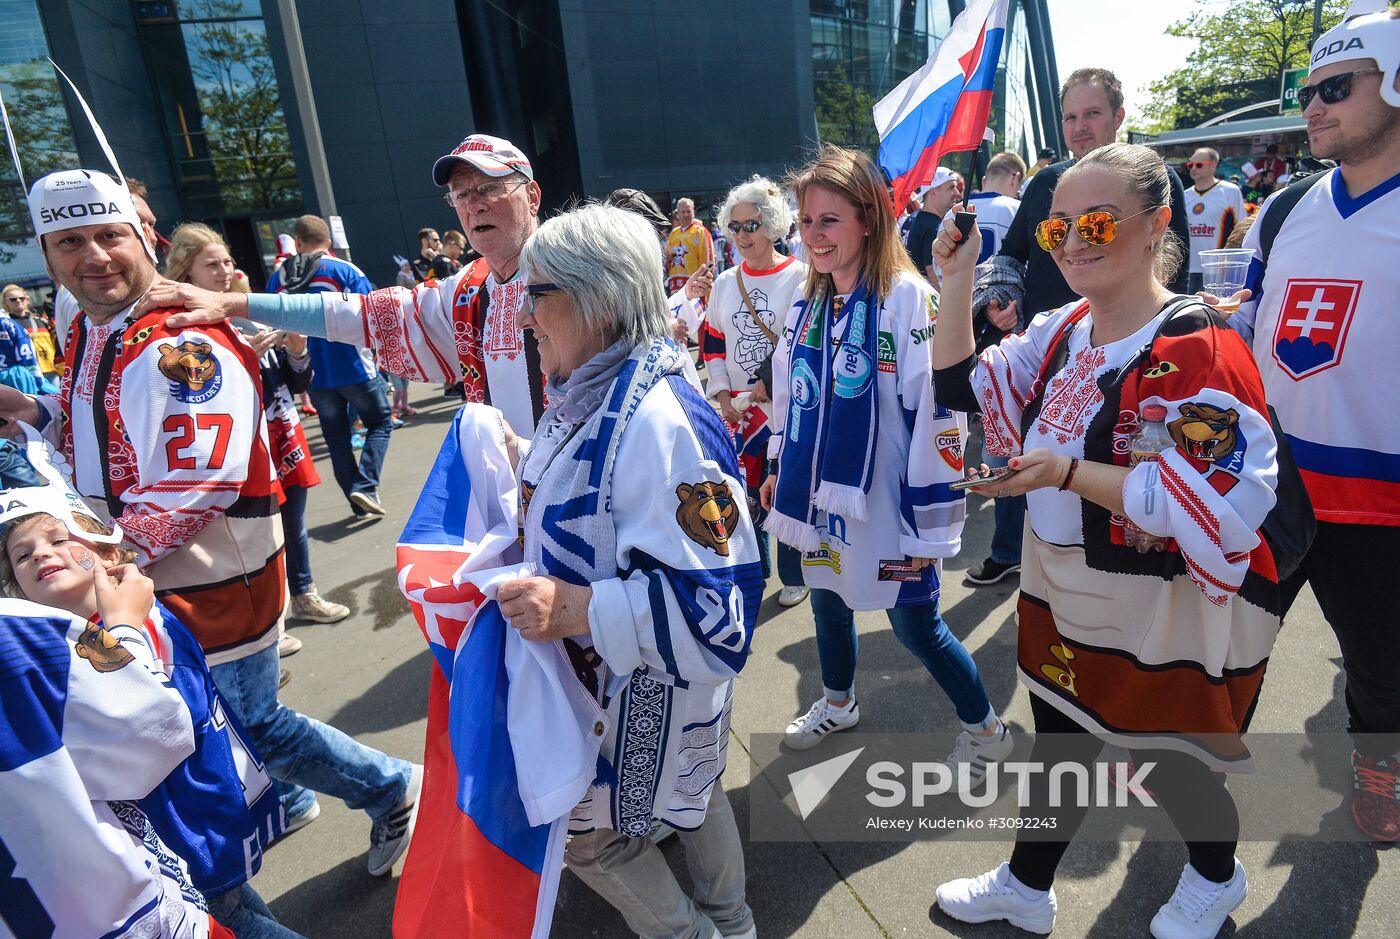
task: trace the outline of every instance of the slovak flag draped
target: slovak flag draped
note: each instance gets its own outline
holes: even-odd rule
[[[877,103],[874,108],[874,122],[880,138],[879,162],[894,185],[894,205],[901,210],[915,190],[931,181],[940,158],[947,153],[977,149],[983,141],[992,103],[997,67],[1003,42],[1009,0],[970,0],[928,62]]]
[[[425,779],[415,831],[400,882],[393,925],[394,936],[541,937],[549,935],[569,815],[595,776],[597,749],[567,736],[569,683],[579,684],[551,644],[528,643],[513,630],[493,600],[495,585],[526,572],[519,566],[517,486],[504,445],[498,410],[470,404],[459,411],[397,546],[398,582],[433,652],[425,759]],[[547,741],[551,752],[542,760],[538,748]]]

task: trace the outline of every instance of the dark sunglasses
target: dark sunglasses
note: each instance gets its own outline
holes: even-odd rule
[[[540,296],[562,289],[552,283],[547,282],[536,284],[526,284],[527,299],[524,308],[532,315],[534,314],[535,302]]]
[[[1298,103],[1301,110],[1306,110],[1314,98],[1320,95],[1324,103],[1334,104],[1345,100],[1351,94],[1351,80],[1354,76],[1381,73],[1380,69],[1372,68],[1334,75],[1313,85],[1305,85],[1298,88],[1297,93]]]
[[[730,221],[727,226],[728,231],[734,235],[740,232],[749,233],[753,233],[759,230],[762,226],[761,220],[749,220],[744,222]]]
[[[1216,165],[1214,161],[1202,161],[1200,162],[1187,162],[1185,165],[1188,170],[1200,168],[1204,168],[1209,166]]]
[[[1161,206],[1150,206],[1138,213],[1119,219],[1105,211],[1089,212],[1074,219],[1066,218],[1053,218],[1042,221],[1036,228],[1036,241],[1043,250],[1052,251],[1064,243],[1072,224],[1081,239],[1092,245],[1101,246],[1111,243],[1115,238],[1118,224],[1155,210]]]

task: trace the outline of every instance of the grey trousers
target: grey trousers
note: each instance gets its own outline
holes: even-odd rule
[[[571,837],[565,851],[565,861],[574,874],[619,911],[632,931],[644,939],[710,939],[717,931],[722,937],[742,934],[753,926],[753,915],[745,900],[745,872],[742,848],[733,812],[720,782],[715,784],[705,820],[695,832],[678,831],[696,893],[693,900],[682,891],[659,848],[648,838],[628,838],[609,828]]]

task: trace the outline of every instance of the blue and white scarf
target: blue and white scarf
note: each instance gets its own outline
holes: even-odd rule
[[[877,369],[879,298],[862,280],[837,316],[834,298],[824,285],[807,305],[792,339],[789,373],[789,406],[784,437],[778,456],[778,474],[773,506],[764,526],[780,540],[807,552],[821,547],[815,524],[818,510],[861,520],[868,518],[865,501],[872,482],[878,429]],[[848,320],[843,339],[833,340],[832,331],[841,318]]]
[[[658,338],[649,343],[618,342],[594,356],[562,382],[551,381],[546,390],[550,405],[543,415],[520,475],[528,493],[526,524],[527,559],[546,573],[579,585],[616,575],[616,535],[611,514],[612,471],[623,430],[648,391],[671,374],[684,374],[683,354],[668,338]]]

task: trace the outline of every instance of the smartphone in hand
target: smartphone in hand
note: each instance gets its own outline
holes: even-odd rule
[[[984,475],[971,475],[950,484],[950,489],[958,491],[984,486],[996,482],[1004,481],[1019,472],[1008,467],[999,467],[990,470]]]

